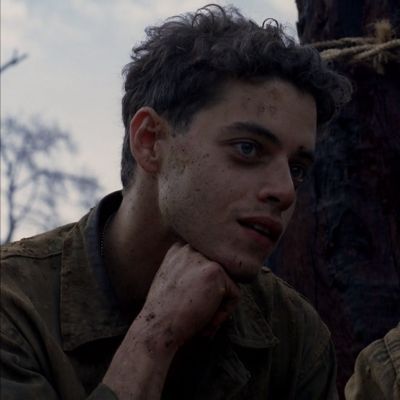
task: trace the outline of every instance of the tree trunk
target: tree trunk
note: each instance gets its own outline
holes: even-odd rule
[[[298,198],[301,207],[295,214],[287,233],[268,263],[272,269],[310,299],[332,332],[338,359],[338,386],[342,399],[344,385],[352,373],[355,359],[360,350],[373,341],[383,336],[400,321],[400,55],[399,50],[386,65],[382,73],[378,73],[372,64],[367,62],[354,64],[338,61],[334,67],[349,77],[355,88],[353,99],[333,124],[328,135],[320,136],[315,168],[309,180],[299,191]],[[400,37],[400,0],[377,1],[373,0],[296,0],[299,12],[298,32],[302,44],[358,36],[370,36],[374,22],[383,18],[390,20],[395,37]]]

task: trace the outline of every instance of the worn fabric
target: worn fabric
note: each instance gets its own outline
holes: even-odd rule
[[[375,341],[361,351],[356,361],[354,374],[348,382],[345,388],[345,392],[346,400],[400,400],[400,323],[398,326],[387,333],[384,338]]]
[[[116,396],[101,381],[114,354],[132,322],[119,308],[100,256],[101,230],[109,215],[116,211],[121,200],[121,193],[114,193],[106,198],[77,223],[64,226],[52,231],[7,245],[2,250],[1,279],[1,399],[62,399],[67,400],[92,399],[115,400]],[[232,318],[224,324],[213,339],[197,338],[179,351],[172,364],[163,393],[163,399],[219,400],[314,399],[328,400],[337,398],[335,384],[335,359],[329,332],[309,303],[294,290],[278,278],[267,268],[263,268],[254,284],[241,286],[242,294],[240,303]]]

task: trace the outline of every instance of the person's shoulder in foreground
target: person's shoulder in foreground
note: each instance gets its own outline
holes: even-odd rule
[[[324,129],[351,92],[348,81],[328,68],[314,49],[296,44],[275,21],[260,26],[244,17],[235,7],[211,6],[167,20],[163,25],[147,29],[148,38],[133,50],[132,61],[125,68],[125,94],[122,101],[122,115],[125,128],[121,167],[122,193],[111,196],[79,223],[8,247],[5,256],[2,357],[8,365],[2,388],[8,398],[82,398],[92,391],[92,398],[147,399],[262,399],[270,397],[284,399],[335,399],[335,361],[328,331],[310,305],[273,274],[260,268],[283,234],[293,213],[297,189],[312,166],[317,131]]]
[[[347,400],[373,400],[377,399],[386,400],[400,400],[400,324],[391,330],[381,339],[375,341],[362,350],[358,356],[356,361],[354,373],[348,382],[345,389],[345,395]]]

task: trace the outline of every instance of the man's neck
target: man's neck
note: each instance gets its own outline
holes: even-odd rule
[[[125,194],[120,207],[106,228],[104,234],[104,257],[105,265],[113,287],[122,308],[134,315],[139,312],[144,302],[154,277],[167,251],[172,244],[171,240],[167,240],[166,235],[160,228],[160,222],[154,207],[149,206],[149,200],[137,194],[128,193]]]

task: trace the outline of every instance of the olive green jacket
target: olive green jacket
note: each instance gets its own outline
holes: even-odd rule
[[[23,399],[66,400],[93,399],[116,400],[116,395],[100,381],[132,321],[121,312],[106,275],[99,253],[99,228],[110,213],[118,207],[121,194],[113,194],[103,199],[100,205],[79,221],[40,235],[4,246],[2,250],[1,273],[1,386],[1,399]],[[315,399],[328,400],[337,398],[335,383],[335,359],[329,332],[309,303],[267,268],[263,268],[254,284],[242,286],[242,299],[233,317],[224,325],[213,339],[196,339],[190,350],[184,348],[177,354],[163,392],[163,399],[184,400],[253,400]]]

